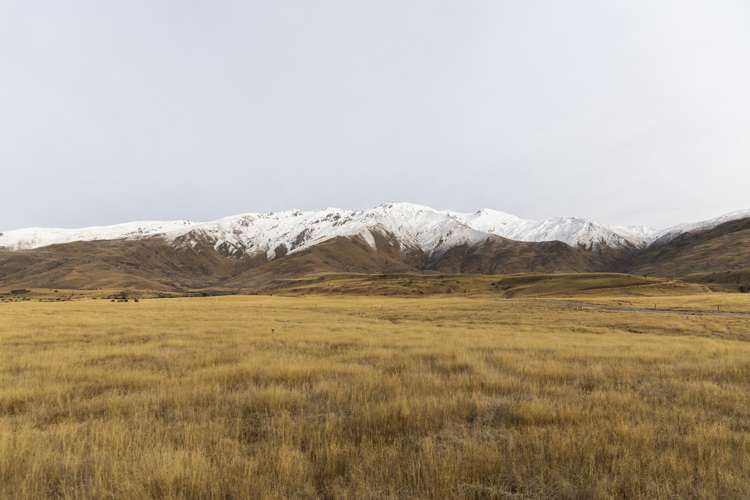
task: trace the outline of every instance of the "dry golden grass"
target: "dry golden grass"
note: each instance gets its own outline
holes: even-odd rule
[[[608,297],[586,298],[587,302],[628,307],[669,310],[691,312],[727,312],[750,313],[750,293],[714,293],[705,294],[665,297],[654,296],[650,297]]]
[[[382,298],[351,297],[254,297],[146,300],[124,304],[96,301],[0,304],[0,498],[750,498],[750,318],[661,312],[656,314],[578,308],[564,301],[483,297]],[[741,300],[712,293],[709,300]]]
[[[275,292],[291,295],[366,295],[405,296],[450,294],[489,295],[508,298],[529,297],[592,296],[664,296],[693,295],[706,293],[710,290],[703,285],[664,278],[638,276],[616,273],[528,273],[504,275],[415,273],[373,275],[366,274],[323,273],[299,278],[273,281]]]

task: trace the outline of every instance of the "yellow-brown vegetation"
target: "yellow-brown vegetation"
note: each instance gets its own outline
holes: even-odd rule
[[[346,296],[266,296],[148,300],[125,304],[96,299],[54,303],[25,302],[0,304],[0,498],[371,498],[750,498],[750,314],[750,296],[714,294],[689,297],[589,299],[512,298],[452,295],[417,298]],[[714,314],[702,304],[728,303],[736,315]],[[692,315],[673,310],[675,306],[706,310]]]
[[[526,297],[621,296],[671,296],[704,294],[710,290],[706,286],[667,278],[647,277],[616,273],[527,273],[496,275],[468,274],[408,273],[375,275],[361,274],[321,273],[293,279],[280,279],[273,281],[270,290],[290,295],[357,295],[412,296],[461,294],[474,296],[483,295],[506,298]]]

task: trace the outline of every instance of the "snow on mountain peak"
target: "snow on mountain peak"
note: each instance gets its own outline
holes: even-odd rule
[[[264,254],[271,260],[280,252],[295,253],[335,237],[361,237],[371,248],[376,246],[376,233],[395,238],[404,249],[420,250],[430,254],[439,254],[460,244],[474,244],[496,236],[518,241],[561,241],[570,245],[595,249],[601,247],[643,247],[655,241],[666,241],[684,232],[711,228],[724,222],[750,216],[750,210],[740,211],[698,223],[684,224],[660,231],[640,226],[608,226],[577,217],[558,217],[539,221],[520,218],[514,215],[487,208],[468,213],[440,210],[407,202],[391,202],[366,210],[356,211],[331,207],[315,211],[295,209],[277,212],[240,214],[209,222],[175,221],[149,221],[79,229],[56,229],[30,228],[0,233],[0,246],[13,250],[22,250],[69,242],[160,237],[179,246],[195,246],[199,241],[211,243],[217,250],[229,255]]]
[[[652,241],[661,243],[665,243],[684,233],[709,230],[714,228],[724,223],[746,218],[750,218],[750,209],[731,212],[718,217],[701,221],[688,223],[679,224],[654,233]]]
[[[478,230],[497,235],[511,240],[535,242],[546,241],[561,241],[572,246],[584,246],[590,248],[598,247],[603,245],[612,247],[637,246],[645,244],[643,239],[632,234],[622,234],[616,229],[576,217],[560,217],[538,221],[523,219],[513,215],[489,209],[483,209],[470,214],[452,213],[455,217]]]
[[[57,244],[61,244],[79,241],[111,240],[122,239],[136,239],[183,230],[192,227],[195,223],[188,220],[179,220],[177,221],[144,221],[125,223],[109,226],[101,226],[76,229],[48,228],[27,228],[0,233],[0,248],[4,247],[14,250],[32,249]]]
[[[192,236],[215,242],[215,247],[229,254],[264,254],[272,260],[282,248],[285,253],[294,253],[336,237],[348,237],[359,236],[372,247],[376,245],[373,232],[393,236],[405,247],[432,253],[439,252],[461,243],[472,243],[488,238],[487,234],[472,229],[440,212],[428,207],[406,203],[387,203],[366,211],[355,211],[332,208],[316,211],[306,211],[296,210],[263,214],[246,214],[195,225],[186,230],[167,233],[164,237],[179,244],[188,244]]]

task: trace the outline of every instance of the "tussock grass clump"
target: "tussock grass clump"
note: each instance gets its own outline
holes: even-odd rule
[[[556,300],[473,298],[261,297],[145,300],[137,304],[112,304],[107,301],[4,304],[0,316],[0,498],[698,498],[750,498],[750,317],[704,314],[692,317],[671,309],[651,314],[617,310],[610,301],[605,309],[581,309]],[[675,302],[686,309],[708,301],[695,296]],[[735,296],[725,296],[736,311],[745,307]],[[667,308],[670,299],[661,297],[657,306]]]

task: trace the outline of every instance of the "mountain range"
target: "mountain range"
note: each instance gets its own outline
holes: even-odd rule
[[[102,288],[197,289],[215,287],[248,290],[271,286],[277,280],[319,272],[353,272],[376,273],[419,271],[491,273],[586,271],[609,271],[653,274],[724,283],[744,283],[750,263],[750,210],[734,212],[711,220],[683,224],[659,230],[640,226],[613,226],[571,216],[535,221],[487,208],[466,214],[408,203],[389,203],[359,211],[330,208],[317,211],[294,210],[270,213],[248,213],[208,222],[178,221],[148,221],[79,229],[31,228],[0,232],[0,285],[54,288]]]

